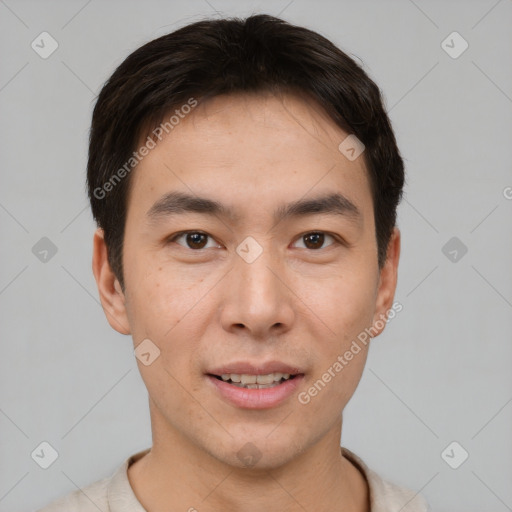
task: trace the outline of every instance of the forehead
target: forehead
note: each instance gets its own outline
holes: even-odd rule
[[[214,97],[183,116],[138,165],[132,176],[131,197],[138,196],[134,205],[146,205],[145,213],[149,212],[152,204],[165,194],[175,190],[213,199],[232,206],[238,212],[256,207],[262,210],[272,203],[271,213],[275,211],[275,204],[295,201],[308,195],[317,196],[321,191],[340,192],[363,211],[370,196],[370,188],[363,156],[350,162],[337,148],[349,134],[338,126],[317,103],[289,93],[280,97],[269,94],[239,94]]]
[[[323,146],[325,150],[333,152],[337,149],[340,137],[344,139],[348,134],[339,127],[334,122],[317,102],[303,94],[293,93],[281,93],[277,96],[268,92],[259,93],[238,93],[213,97],[195,108],[188,116],[184,116],[179,123],[179,130],[173,130],[175,143],[195,143],[190,137],[194,131],[203,136],[200,142],[211,145],[216,144],[220,149],[229,143],[236,150],[234,142],[245,149],[251,144],[248,134],[256,137],[259,143],[266,142],[270,148],[287,150],[287,144],[294,145],[297,151],[297,142],[307,142],[305,147],[310,151],[315,144]],[[327,140],[331,143],[327,148]]]

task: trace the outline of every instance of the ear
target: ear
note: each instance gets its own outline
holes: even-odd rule
[[[399,229],[395,227],[389,242],[387,250],[387,255],[385,263],[380,272],[379,283],[376,300],[376,307],[373,319],[373,326],[371,327],[372,337],[376,337],[384,330],[388,313],[392,306],[396,288],[401,244],[401,235]]]
[[[93,245],[93,255],[92,268],[98,288],[100,299],[104,312],[111,327],[122,334],[131,334],[126,310],[126,299],[119,282],[111,268],[108,259],[108,253],[104,238],[104,231],[99,227],[94,234]]]

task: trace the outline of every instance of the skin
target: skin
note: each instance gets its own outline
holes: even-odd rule
[[[299,96],[245,95],[219,96],[197,107],[140,162],[132,177],[124,241],[124,292],[111,270],[101,228],[94,235],[93,269],[105,313],[113,329],[133,337],[134,347],[147,337],[160,349],[160,355],[149,367],[137,362],[149,396],[153,443],[150,453],[129,467],[128,476],[137,498],[148,511],[197,509],[201,512],[220,510],[269,511],[370,511],[366,478],[340,452],[342,413],[360,381],[367,355],[368,344],[307,405],[297,401],[297,393],[308,389],[347,350],[360,332],[370,327],[393,306],[401,241],[397,227],[392,234],[385,265],[379,270],[371,192],[363,156],[351,162],[337,148],[346,135],[318,105]],[[235,360],[267,361],[273,359],[297,365],[306,375],[296,394],[277,407],[260,410],[241,409],[224,401],[206,378],[206,370]],[[214,199],[232,207],[240,217],[237,222],[228,218],[191,213],[167,218],[153,225],[145,214],[165,192],[183,191]],[[351,200],[363,214],[359,223],[337,215],[319,214],[273,222],[272,212],[278,205],[336,190]],[[263,253],[250,265],[235,252],[237,245],[250,235],[262,246]],[[248,441],[257,447],[262,456],[255,466],[247,468],[236,454]],[[187,230],[208,233],[200,250],[185,236],[169,243],[172,234]],[[303,237],[315,229],[327,233],[323,243],[312,244]],[[345,246],[327,234],[342,237]]]

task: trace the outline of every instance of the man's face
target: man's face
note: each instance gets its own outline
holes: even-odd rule
[[[272,467],[289,461],[341,426],[341,413],[356,389],[364,367],[368,347],[359,342],[360,351],[338,371],[333,371],[336,361],[350,349],[352,342],[390,306],[395,282],[381,287],[370,185],[362,156],[350,161],[337,148],[347,136],[315,105],[293,96],[238,95],[218,97],[192,111],[140,162],[132,177],[124,241],[124,294],[115,286],[122,305],[110,314],[111,326],[128,325],[136,347],[147,338],[161,353],[149,366],[137,361],[149,394],[154,434],[165,438],[167,431],[229,465],[244,466],[239,450],[253,450],[262,467]],[[259,367],[274,361],[295,368],[296,382],[280,384],[266,391],[244,390],[208,374],[240,362]],[[171,192],[218,201],[234,214],[184,211],[162,200]],[[341,206],[315,211],[297,209],[285,217],[274,215],[291,203],[316,200],[335,194],[343,196]],[[331,379],[311,394],[307,391],[331,368]]]

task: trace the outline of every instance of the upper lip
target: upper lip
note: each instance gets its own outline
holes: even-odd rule
[[[272,373],[280,373],[294,375],[304,373],[297,366],[291,365],[278,361],[272,361],[257,363],[252,363],[248,361],[239,361],[226,364],[212,369],[207,372],[209,374],[220,376],[224,374],[237,374],[260,375],[264,375]]]

